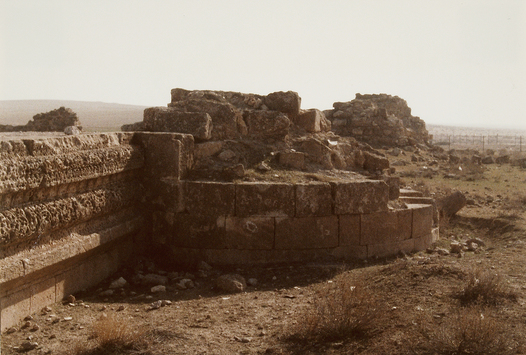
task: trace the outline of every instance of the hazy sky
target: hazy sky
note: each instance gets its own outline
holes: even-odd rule
[[[334,101],[350,101],[358,93],[387,93],[405,98],[415,115],[432,124],[526,128],[526,0],[429,0],[423,1],[403,0],[237,1],[174,1],[158,0],[95,1],[55,0],[37,1],[0,0],[0,100],[53,99],[97,101],[164,107],[169,101],[171,88],[224,90],[265,94],[275,91],[296,90],[302,98],[302,108],[329,109]]]

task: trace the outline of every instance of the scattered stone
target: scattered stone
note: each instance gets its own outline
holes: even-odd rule
[[[163,285],[159,285],[152,287],[150,291],[152,292],[150,293],[166,292],[166,287]]]
[[[249,278],[247,281],[247,285],[252,286],[256,286],[258,282],[256,278]]]
[[[16,332],[17,330],[17,328],[13,327],[11,327],[6,330],[6,334],[10,334]]]
[[[34,324],[31,328],[30,330],[34,332],[40,330],[40,326],[38,324]]]
[[[453,253],[459,254],[462,253],[463,249],[463,245],[457,242],[452,242],[450,245],[450,252]]]
[[[465,242],[466,248],[469,251],[475,251],[481,247],[485,246],[485,244],[481,239],[477,238],[472,238],[470,239],[469,239]]]
[[[20,350],[25,351],[29,351],[34,349],[38,347],[39,344],[37,342],[25,341],[20,346]]]
[[[112,282],[109,287],[111,289],[121,288],[125,286],[127,283],[127,281],[122,277],[120,277],[120,278]]]
[[[29,321],[27,321],[21,326],[21,330],[22,329],[30,328],[33,324],[32,322],[28,320]]]
[[[451,253],[446,249],[442,248],[438,248],[434,251],[439,255],[443,256],[447,256]]]
[[[257,170],[262,171],[268,171],[272,170],[270,166],[265,162],[261,162],[257,167]]]
[[[125,306],[124,305],[120,305],[117,309],[116,311],[119,312],[119,311],[123,311],[125,308]]]
[[[216,285],[220,290],[231,293],[236,293],[243,292],[246,288],[246,283],[245,279],[241,276],[237,274],[226,274],[219,277],[216,281]]]
[[[67,135],[79,135],[81,132],[77,126],[68,126],[64,129],[64,133]]]
[[[247,343],[251,342],[251,338],[245,337],[239,337],[235,336],[234,339],[239,342],[246,343]]]
[[[66,321],[71,321],[73,318],[69,316],[70,317],[64,317],[63,320]]]
[[[151,303],[149,307],[149,310],[154,310],[158,309],[162,307],[162,302],[163,301],[159,300],[158,301]]]
[[[457,191],[437,201],[437,206],[441,216],[446,217],[450,217],[454,215],[467,204],[467,200],[464,194],[459,191]]]
[[[166,305],[170,305],[173,303],[169,300],[162,300],[161,303],[161,307],[168,306]]]
[[[49,337],[49,339],[55,339],[56,337],[56,335],[55,334],[51,334]]]
[[[70,295],[66,297],[65,301],[68,303],[74,303],[76,300],[75,296],[71,295]]]
[[[33,320],[33,316],[31,315],[29,315],[25,317],[24,320],[24,321],[28,321]]]
[[[47,307],[44,307],[41,311],[42,314],[46,314],[52,311],[52,308],[49,306],[45,306]]]

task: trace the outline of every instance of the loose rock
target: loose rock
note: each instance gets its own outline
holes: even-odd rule
[[[245,279],[241,276],[237,274],[227,274],[219,277],[216,281],[216,285],[220,290],[231,293],[236,293],[243,292],[246,288],[246,283]]]

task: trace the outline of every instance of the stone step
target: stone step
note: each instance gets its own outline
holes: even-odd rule
[[[405,189],[401,188],[400,191],[400,197],[423,197],[423,193],[422,192],[410,189]]]

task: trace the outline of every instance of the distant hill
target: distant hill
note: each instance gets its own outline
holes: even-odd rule
[[[4,101],[0,100],[0,124],[25,125],[34,115],[56,109],[62,106],[69,108],[76,112],[81,124],[86,131],[109,131],[120,130],[121,125],[142,121],[143,117],[143,112],[146,106],[142,106],[110,103],[99,102],[48,100],[12,100]]]

